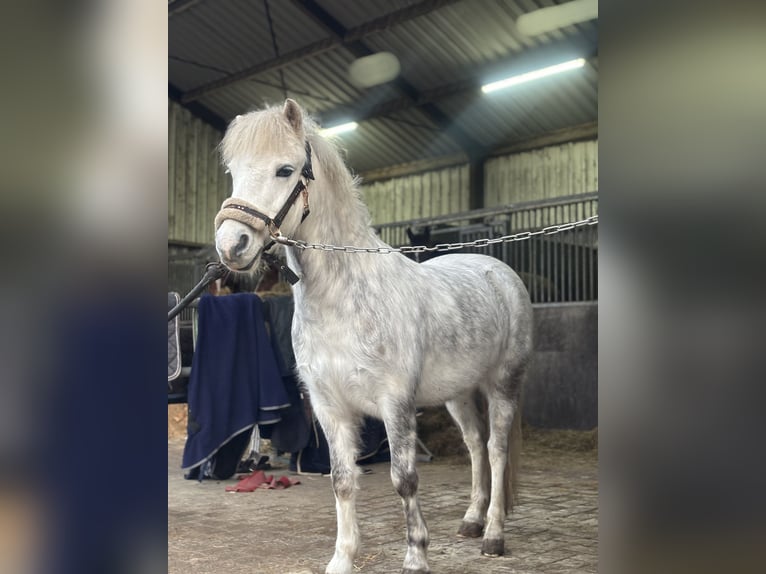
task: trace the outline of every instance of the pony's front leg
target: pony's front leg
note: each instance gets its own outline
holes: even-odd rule
[[[353,570],[353,561],[359,550],[359,533],[355,505],[358,470],[356,463],[357,447],[359,431],[359,418],[344,411],[323,407],[321,403],[313,406],[328,441],[331,463],[331,476],[336,505],[337,530],[335,552],[326,569],[326,574],[350,574]]]
[[[391,453],[391,477],[395,489],[402,499],[407,529],[407,550],[403,566],[403,574],[422,574],[430,572],[427,560],[427,549],[429,542],[428,530],[420,508],[418,493],[418,476],[416,468],[416,444],[417,440],[415,410],[414,405],[400,404],[393,406],[384,413],[384,420]]]

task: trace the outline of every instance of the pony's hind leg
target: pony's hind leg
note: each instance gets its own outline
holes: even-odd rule
[[[414,405],[398,404],[386,409],[383,415],[391,453],[391,476],[394,487],[402,500],[407,530],[407,549],[403,566],[403,574],[424,574],[430,572],[427,560],[427,549],[429,542],[429,536],[427,526],[421,512],[418,494],[418,475],[416,469],[416,444],[417,440],[415,410]]]
[[[472,471],[471,501],[458,530],[458,536],[477,538],[482,536],[484,530],[485,516],[489,502],[490,486],[490,476],[487,452],[487,425],[478,401],[484,399],[476,393],[470,393],[464,396],[447,402],[446,408],[458,425],[470,455]]]
[[[481,553],[488,556],[499,556],[505,554],[504,533],[504,525],[510,501],[513,495],[509,477],[513,474],[510,465],[510,456],[509,449],[514,418],[518,413],[518,400],[505,396],[496,395],[488,397],[488,408],[490,437],[488,443],[489,460],[491,471],[491,493]]]
[[[334,554],[326,569],[326,574],[351,574],[353,570],[353,561],[359,550],[359,532],[355,505],[358,471],[356,460],[359,429],[359,418],[340,410],[325,408],[318,399],[314,405],[314,410],[325,434],[328,442],[331,461],[331,480],[336,502],[337,534]]]

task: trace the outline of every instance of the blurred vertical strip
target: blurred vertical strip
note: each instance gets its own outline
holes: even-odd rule
[[[599,345],[600,528],[601,572],[761,572],[766,553],[766,459],[762,440],[766,432],[764,370],[764,290],[766,230],[762,220],[766,209],[766,3],[735,0],[727,3],[675,2],[604,2],[599,13],[600,120]]]
[[[167,210],[167,7],[153,0],[27,1],[4,2],[0,7],[0,202],[3,269],[0,296],[0,526],[17,525],[15,531],[0,527],[0,572],[80,573],[164,571],[166,524],[166,413],[162,380],[153,379],[162,371],[165,353],[161,317],[165,309]]]

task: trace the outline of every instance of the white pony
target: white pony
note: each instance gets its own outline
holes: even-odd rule
[[[504,554],[504,522],[510,505],[520,425],[519,404],[522,382],[532,351],[532,315],[529,297],[520,279],[508,266],[495,258],[474,254],[450,254],[418,264],[400,254],[324,252],[287,247],[288,264],[301,278],[293,288],[295,307],[292,334],[298,370],[329,443],[337,517],[336,550],[325,571],[334,574],[350,574],[360,545],[355,506],[358,468],[355,462],[360,421],[364,414],[384,420],[390,446],[392,482],[403,502],[407,528],[407,547],[403,573],[427,573],[428,530],[419,505],[416,463],[416,407],[445,404],[461,430],[472,460],[472,498],[457,534],[483,538],[481,553],[492,556]],[[317,127],[290,98],[283,106],[240,115],[231,123],[221,144],[223,160],[233,179],[233,192],[216,218],[216,246],[222,261],[232,270],[248,270],[258,263],[276,233],[311,243],[387,247],[371,230],[369,213],[335,145],[319,136]],[[302,195],[304,211],[295,204]]]

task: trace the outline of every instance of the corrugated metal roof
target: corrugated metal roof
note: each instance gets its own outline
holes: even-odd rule
[[[171,79],[173,84],[182,91],[186,91],[195,87],[201,84],[205,84],[218,79],[226,75],[224,72],[216,70],[209,66],[185,59],[182,60],[177,57],[170,57],[168,63],[168,74]]]
[[[169,24],[169,55],[211,66],[233,73],[276,57],[263,1],[248,0],[205,0],[171,18]],[[269,6],[279,53],[283,54],[326,38],[327,33],[309,17],[288,2],[271,0]],[[209,80],[201,79],[196,83],[185,88],[187,90],[204,84]],[[171,83],[176,78],[171,74]]]
[[[557,33],[545,35],[535,39],[525,37],[516,31],[515,18],[526,11],[517,7],[515,2],[464,2],[450,5],[428,15],[401,24],[387,31],[370,36],[368,44],[375,49],[391,51],[400,58],[404,74],[420,89],[424,90],[472,75],[476,69],[504,60],[512,60],[514,56],[526,50],[566,39],[585,44],[592,35],[592,23],[583,27],[584,32],[573,27],[568,34]]]
[[[520,35],[514,21],[524,12],[555,3],[551,0],[461,0],[373,32],[352,44],[340,46],[320,14],[313,15],[293,2],[268,0],[280,55],[322,43],[318,51],[241,80],[205,91],[206,86],[229,75],[262,64],[270,64],[276,57],[266,16],[265,0],[202,0],[169,19],[169,82],[183,93],[203,88],[196,100],[226,121],[250,109],[281,102],[286,94],[302,103],[310,113],[328,121],[350,114],[363,119],[355,132],[343,136],[351,167],[359,172],[467,150],[468,140],[490,150],[562,128],[597,121],[597,57],[582,69],[486,96],[477,90],[484,79],[545,61],[576,46],[591,56],[597,52],[597,24],[592,22],[572,26],[532,39]],[[316,0],[321,9],[346,30],[369,23],[375,19],[420,4],[423,0]],[[357,55],[380,51],[391,51],[399,57],[403,69],[397,81],[367,89],[357,87],[348,79],[348,68]],[[458,129],[446,133],[445,122]]]
[[[313,115],[319,115],[323,112],[342,106],[357,107],[357,103],[362,100],[365,91],[357,88],[347,78],[346,71],[355,58],[346,52],[339,50],[335,50],[314,57],[304,62],[298,62],[284,69],[260,74],[248,80],[231,85],[224,90],[213,92],[200,101],[215,111],[223,110],[228,120],[238,114],[260,106],[277,104],[285,99],[285,92],[282,88],[283,77],[288,97],[296,98]],[[376,89],[376,94],[384,102],[400,96],[392,86],[381,86]]]
[[[508,90],[479,96],[463,94],[447,98],[439,102],[439,107],[459,126],[477,137],[484,146],[491,148],[498,147],[509,141],[520,141],[568,127],[594,121],[598,118],[596,70],[588,63],[584,69],[520,85]]]
[[[377,118],[361,123],[356,131],[342,135],[342,140],[348,151],[348,161],[356,172],[363,172],[383,166],[396,165],[416,160],[453,154],[459,152],[460,148],[439,130],[433,127],[432,123],[416,109],[410,109],[382,118]]]

